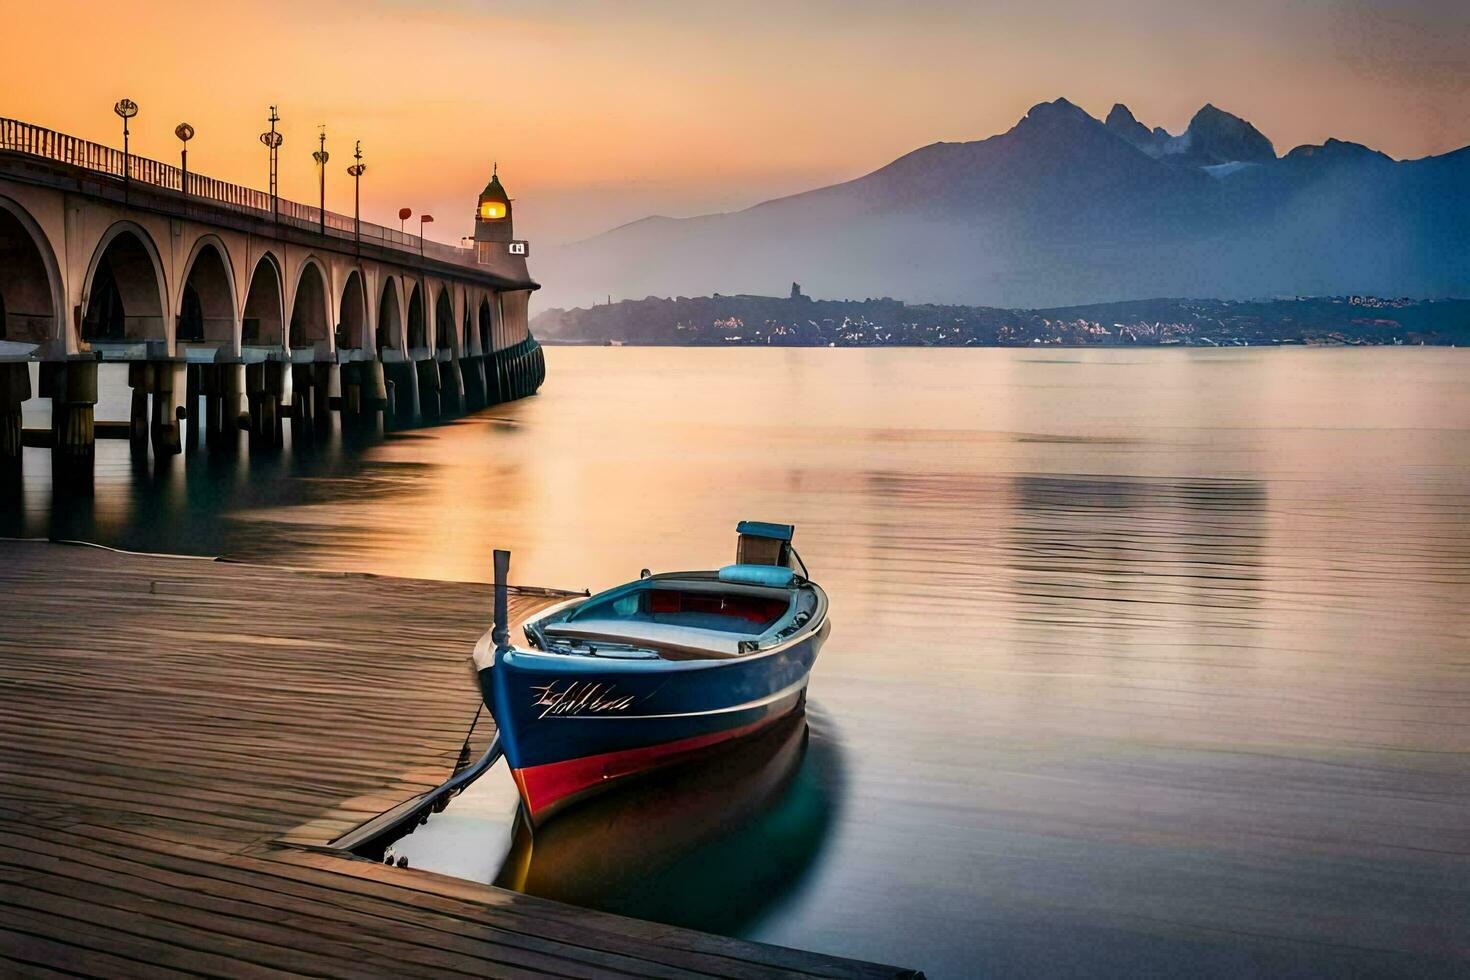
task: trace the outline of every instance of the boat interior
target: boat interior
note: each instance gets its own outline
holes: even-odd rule
[[[526,624],[528,642],[545,652],[627,659],[721,659],[746,655],[785,641],[817,623],[825,612],[826,596],[804,576],[805,569],[791,544],[793,526],[746,521],[738,524],[737,562],[716,571],[645,574],[642,578],[556,610]]]
[[[765,584],[766,573],[752,574],[737,565],[714,572],[684,572],[653,576],[618,587],[527,625],[527,634],[534,645],[546,651],[629,659],[667,659],[728,658],[750,653],[792,637],[812,620],[822,603],[816,587],[786,571],[784,584]]]

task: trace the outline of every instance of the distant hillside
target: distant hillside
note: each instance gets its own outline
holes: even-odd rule
[[[793,287],[790,298],[749,295],[626,301],[573,310],[551,309],[536,316],[531,327],[544,343],[706,346],[1002,346],[1044,344],[1095,345],[1369,344],[1470,344],[1470,300],[1420,301],[1359,296],[1251,301],[1154,299],[1037,310],[904,303],[893,299],[812,300]]]
[[[856,180],[761,204],[743,211],[684,219],[651,217],[579,243],[541,252],[537,267],[549,302],[581,306],[611,294],[616,296],[777,292],[795,278],[817,293],[1012,307],[1049,307],[1146,295],[1247,296],[1366,293],[1420,296],[1470,295],[1470,148],[1416,161],[1397,161],[1361,145],[1334,140],[1277,155],[1271,141],[1248,122],[1213,106],[1203,107],[1179,136],[1141,124],[1125,106],[1116,106],[1103,123],[1061,98],[1038,105],[1005,134],[973,142],[931,144]]]

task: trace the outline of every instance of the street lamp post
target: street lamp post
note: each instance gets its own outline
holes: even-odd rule
[[[187,122],[179,124],[176,128],[175,133],[182,143],[181,154],[181,192],[188,195],[187,143],[195,136],[195,129]]]
[[[325,126],[320,127],[319,140],[319,150],[313,152],[313,157],[319,168],[320,194],[319,221],[320,233],[325,236],[325,179],[326,165],[329,159],[329,153],[325,149]]]
[[[270,130],[260,134],[260,141],[268,147],[269,167],[269,190],[273,220],[278,220],[278,150],[283,141],[283,135],[276,130],[276,124],[279,120],[275,106],[271,105],[269,118]]]
[[[425,214],[420,216],[420,244],[421,258],[424,254],[424,245],[425,225],[434,221],[433,216]]]
[[[130,169],[129,130],[128,121],[138,113],[138,105],[133,101],[125,97],[115,104],[114,111],[123,121],[124,152],[123,165],[123,174],[125,194],[125,203],[130,183]]]
[[[361,144],[359,139],[355,144],[354,158],[357,162],[347,168],[347,172],[354,178],[354,231],[357,244],[360,251],[360,177],[365,173],[366,167],[362,162]]]
[[[404,207],[399,210],[398,215],[400,219],[400,231],[402,235],[405,231],[405,221],[412,216],[412,212],[410,208]]]

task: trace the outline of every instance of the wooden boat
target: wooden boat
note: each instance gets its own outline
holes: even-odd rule
[[[809,579],[791,543],[794,529],[789,525],[741,522],[736,563],[717,570],[650,574],[598,594],[553,606],[525,624],[526,648],[510,646],[504,631],[504,583],[508,554],[496,552],[496,628],[476,646],[474,664],[483,698],[496,722],[501,746],[532,824],[585,795],[624,779],[681,761],[761,730],[803,708],[810,669],[830,630],[827,595]]]

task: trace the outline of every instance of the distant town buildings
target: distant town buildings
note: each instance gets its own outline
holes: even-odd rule
[[[618,342],[659,345],[883,346],[1158,345],[1228,346],[1270,344],[1470,344],[1470,301],[1424,301],[1366,296],[1288,298],[1262,301],[1152,300],[1075,307],[1062,310],[1013,310],[969,306],[909,305],[895,299],[821,300],[806,296],[794,281],[788,297],[746,295],[628,300],[586,309],[548,310],[535,319],[536,335],[565,342]]]

